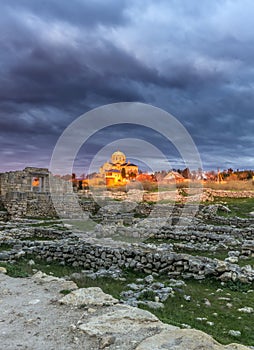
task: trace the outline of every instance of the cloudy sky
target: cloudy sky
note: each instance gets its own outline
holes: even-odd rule
[[[253,27],[254,5],[253,0],[139,0],[71,0],[0,0],[0,113],[1,171],[21,169],[28,165],[49,167],[52,152],[58,139],[71,122],[84,113],[96,107],[117,102],[142,102],[161,108],[175,116],[191,135],[199,151],[204,169],[215,168],[254,168],[254,31]],[[177,168],[181,163],[170,147],[152,130],[120,125],[97,132],[75,161],[82,166],[106,145],[127,137],[139,138],[156,146],[161,145],[161,149]],[[144,146],[144,158],[148,156]]]

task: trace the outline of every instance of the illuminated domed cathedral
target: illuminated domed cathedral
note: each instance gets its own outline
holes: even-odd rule
[[[106,162],[100,169],[100,174],[105,176],[107,186],[116,185],[120,185],[135,179],[138,173],[138,166],[129,162],[126,161],[126,157],[125,154],[120,151],[117,151],[112,154],[110,162]]]

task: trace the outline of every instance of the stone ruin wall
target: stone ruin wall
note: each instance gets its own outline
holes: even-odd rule
[[[58,214],[55,209],[55,203],[59,211],[62,217],[67,216],[75,217],[75,215],[80,215],[81,208],[78,204],[78,195],[73,192],[72,183],[64,180],[58,177],[53,176],[46,168],[40,168],[28,167],[21,171],[13,171],[0,174],[0,211],[5,210],[11,218],[30,217],[56,217]],[[32,185],[34,177],[40,179],[40,184],[37,188]],[[50,187],[50,180],[52,186]],[[53,194],[51,189],[51,188],[53,188]]]
[[[254,198],[254,191],[252,190],[235,191],[231,190],[217,190],[206,188],[196,190],[195,188],[186,188],[174,191],[166,191],[151,193],[145,193],[142,199],[148,202],[154,202],[164,200],[180,202],[186,202],[187,200],[190,202],[194,202],[198,201],[202,202],[213,201],[215,197],[224,198]],[[183,190],[187,195],[185,196],[181,195],[181,190]]]
[[[13,171],[0,174],[0,205],[1,209],[5,209],[12,218],[25,217],[51,217],[56,215],[51,199],[49,185],[49,169],[28,167],[21,171]],[[38,187],[33,187],[32,184],[35,178],[39,178],[40,184]]]
[[[228,190],[221,190],[205,189],[205,192],[211,196],[215,197],[226,198],[254,198],[254,188],[253,186],[253,190],[244,190],[240,191]]]
[[[208,276],[213,276],[223,281],[239,281],[243,283],[250,283],[254,281],[254,270],[249,266],[241,267],[238,265],[223,261],[200,256],[196,256],[168,251],[158,251],[154,249],[136,247],[131,244],[126,244],[107,246],[104,241],[96,240],[90,243],[73,238],[68,237],[67,231],[64,233],[46,229],[36,228],[34,234],[38,236],[56,239],[52,241],[22,241],[18,239],[14,239],[6,240],[5,243],[14,244],[13,249],[1,254],[3,259],[10,262],[19,259],[24,256],[30,256],[42,259],[50,263],[55,261],[63,265],[70,265],[87,269],[97,270],[101,268],[108,268],[113,266],[121,268],[129,268],[147,273],[167,274],[171,277],[181,276],[185,278],[189,278],[202,279]]]
[[[23,170],[19,171],[12,171],[0,174],[0,188],[2,196],[6,196],[13,192],[17,192],[28,193],[32,191],[32,179],[35,177],[44,178],[43,188],[41,192],[49,192],[49,178],[48,180],[49,173],[48,169],[44,168],[27,167]]]

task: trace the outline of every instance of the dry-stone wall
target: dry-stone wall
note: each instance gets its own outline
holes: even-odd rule
[[[206,189],[205,192],[210,194],[214,197],[229,198],[254,198],[254,191],[249,190],[237,191],[218,190]]]
[[[46,193],[25,193],[14,192],[8,195],[8,198],[4,198],[4,205],[7,211],[12,218],[29,217],[55,217],[56,214],[50,195]]]
[[[163,251],[135,245],[123,243],[122,246],[112,241],[110,245],[104,241],[94,240],[90,243],[75,236],[60,240],[50,241],[14,241],[12,239],[13,249],[4,253],[0,253],[0,260],[16,260],[25,255],[32,255],[49,262],[56,261],[64,265],[66,264],[87,269],[92,269],[109,268],[113,266],[123,268],[130,268],[147,273],[152,273],[167,274],[172,277],[179,276],[186,278],[204,279],[207,276],[214,276],[224,281],[231,280],[245,282],[254,282],[254,270],[249,266],[242,267],[225,261],[198,256],[193,256],[186,254],[181,254],[171,251]],[[57,237],[56,231],[48,231],[48,237]],[[39,229],[36,234],[43,233]],[[5,243],[11,243],[11,241],[5,241]]]

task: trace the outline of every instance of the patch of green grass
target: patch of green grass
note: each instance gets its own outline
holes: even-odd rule
[[[245,259],[240,259],[239,258],[238,265],[242,267],[246,265],[250,265],[254,266],[254,257],[249,257]]]
[[[239,217],[246,218],[250,217],[250,212],[254,211],[254,198],[224,198],[216,197],[214,203],[222,203],[228,206],[231,211],[230,213],[225,212],[220,210],[218,212],[219,215],[226,217],[238,216]]]
[[[155,314],[163,322],[179,326],[183,324],[187,324],[194,328],[201,330],[211,335],[221,343],[226,344],[234,342],[238,342],[247,345],[254,345],[254,335],[250,326],[254,321],[254,314],[239,313],[238,308],[253,305],[253,293],[248,293],[236,290],[234,292],[232,286],[222,286],[218,281],[211,279],[207,279],[202,281],[188,280],[186,287],[182,287],[185,293],[176,293],[174,298],[169,297],[164,304],[164,309],[151,310],[146,306],[141,307],[147,309]],[[228,334],[230,329],[241,331],[241,336],[236,339]],[[183,295],[190,295],[192,300],[186,301]],[[208,299],[211,305],[206,307],[205,299]],[[206,321],[214,322],[213,326],[208,325]],[[200,321],[196,318],[207,318],[207,320]],[[254,286],[249,286],[245,289],[252,289]],[[216,291],[220,288],[223,291]],[[229,300],[222,299],[229,298]]]
[[[140,242],[140,238],[138,237],[127,236],[121,235],[116,235],[114,236],[109,236],[115,241],[117,241],[129,243],[138,243]]]
[[[10,277],[14,277],[16,278],[20,277],[21,278],[28,277],[29,275],[29,273],[25,271],[25,269],[23,267],[16,264],[5,263],[1,262],[0,265],[1,267],[5,267],[7,271],[7,273]]]
[[[34,258],[36,259],[32,259],[35,261],[35,265],[32,266],[32,269],[36,269],[46,273],[46,274],[50,274],[57,277],[62,277],[67,276],[75,272],[79,272],[83,269],[80,267],[74,267],[70,265],[61,265],[57,262],[47,262],[43,260],[38,259]]]
[[[75,228],[81,231],[87,231],[94,230],[94,229],[97,224],[94,220],[90,219],[85,219],[83,220],[79,219],[77,220],[71,219],[66,221],[65,222],[65,223],[73,226],[73,228]]]
[[[139,295],[138,300],[148,300],[153,301],[155,300],[155,296],[156,296],[155,292],[151,291],[152,290],[148,290],[143,292]]]
[[[125,290],[126,286],[126,282],[124,281],[116,281],[111,278],[107,277],[101,277],[96,279],[92,279],[86,276],[85,276],[81,279],[74,279],[74,281],[78,286],[80,288],[96,287],[100,287],[104,292],[111,295],[115,298],[120,298],[120,293]]]
[[[12,249],[12,245],[5,243],[0,243],[0,252],[3,251],[7,251]]]
[[[11,264],[12,263],[0,263],[0,267],[1,265],[7,269],[7,274],[13,277],[25,277],[33,275],[35,270],[41,271],[54,276],[59,277],[67,276],[74,272],[80,272],[82,268],[74,267],[67,265],[61,265],[57,262],[47,262],[43,260],[39,259],[32,255],[30,255],[25,258],[20,259],[16,262]],[[30,259],[31,259],[36,263],[33,265],[27,264]]]
[[[64,295],[70,294],[72,292],[69,290],[66,289],[62,290],[58,293],[60,293]]]
[[[226,283],[225,281],[225,287],[231,290],[231,291],[242,292],[246,292],[250,289],[250,285],[245,283],[243,283],[239,281],[234,281],[236,282],[231,281],[227,281]]]

